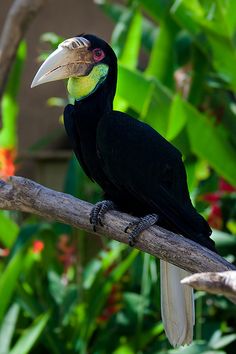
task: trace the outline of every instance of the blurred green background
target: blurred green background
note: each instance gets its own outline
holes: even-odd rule
[[[58,223],[49,223],[34,216],[14,212],[0,211],[0,354],[52,353],[133,354],[177,353],[196,354],[235,354],[236,338],[236,307],[223,297],[208,295],[203,292],[196,292],[196,315],[195,340],[191,346],[172,350],[165,336],[160,316],[159,263],[155,258],[119,243],[97,238],[86,233]],[[97,9],[115,23],[110,42],[119,59],[119,74],[115,108],[126,112],[149,124],[182,151],[187,172],[189,188],[193,202],[214,229],[213,234],[219,253],[231,262],[235,262],[236,238],[236,95],[236,0],[159,0],[111,1],[101,0],[96,2]],[[20,105],[18,97],[21,89],[22,71],[28,60],[26,42],[22,40],[1,103],[0,156],[0,174],[3,179],[19,171],[26,157],[18,153],[18,120]],[[101,189],[87,179],[73,155],[67,150],[69,161],[54,179],[64,180],[62,188],[65,192],[94,203],[101,198]],[[39,139],[35,144],[28,148],[28,153],[42,154],[48,146],[64,134],[62,119],[58,117],[57,128]],[[39,61],[44,60],[62,39],[59,27],[57,33],[42,33],[41,42],[47,43],[47,51],[40,49]],[[46,104],[59,107],[60,116],[70,97],[55,97],[52,88]],[[52,157],[42,169],[54,168],[56,158]]]

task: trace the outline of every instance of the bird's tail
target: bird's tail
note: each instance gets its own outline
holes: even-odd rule
[[[162,319],[166,335],[168,338],[170,343],[175,347],[186,344],[190,344],[193,338],[193,329],[195,322],[194,300],[193,295],[193,289],[179,282],[190,273],[162,260],[160,266],[160,267],[161,277],[161,309]]]

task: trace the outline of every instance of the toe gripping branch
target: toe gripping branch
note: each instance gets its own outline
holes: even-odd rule
[[[140,220],[132,222],[126,227],[125,231],[127,234],[129,229],[131,231],[129,234],[129,244],[132,248],[134,246],[138,236],[140,235],[140,233],[157,223],[159,216],[156,214],[149,214],[145,216],[138,219]]]
[[[96,203],[92,210],[90,214],[90,222],[93,226],[93,231],[96,232],[96,226],[99,226],[97,225],[103,226],[103,219],[105,215],[109,210],[114,210],[115,208],[115,204],[111,201],[109,200],[106,200]]]
[[[145,216],[140,218],[136,221],[129,223],[129,225],[124,229],[125,233],[129,233],[127,232],[130,231],[129,236],[129,244],[132,248],[134,246],[138,236],[140,235],[140,233],[157,223],[159,216],[156,214],[149,214]],[[112,201],[108,200],[104,200],[95,204],[90,214],[90,223],[91,223],[93,227],[93,231],[96,232],[96,228],[98,225],[103,226],[103,219],[105,215],[108,211],[113,210],[115,209],[115,205]]]

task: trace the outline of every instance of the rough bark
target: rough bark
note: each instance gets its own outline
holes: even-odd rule
[[[215,273],[217,272],[197,273],[183,279],[181,283],[189,285],[195,289],[205,291],[214,294],[222,294],[227,297],[236,304],[236,271],[225,271],[227,272]]]
[[[47,0],[15,0],[12,5],[6,17],[6,19],[0,39],[0,99],[2,95],[4,90],[8,75],[15,57],[17,50],[19,44],[32,20]]]
[[[0,209],[15,210],[36,214],[44,218],[54,220],[86,230],[92,233],[92,227],[89,221],[89,216],[93,206],[91,204],[66,194],[49,189],[28,179],[20,177],[12,177],[9,182],[0,181]],[[166,230],[158,226],[154,226],[141,234],[135,246],[136,248],[176,265],[192,273],[205,272],[219,272],[236,269],[235,267],[220,256],[209,250],[190,240]],[[98,226],[96,235],[104,235],[107,237],[128,244],[128,236],[124,231],[127,225],[136,219],[131,216],[117,211],[107,212],[104,221],[104,227]]]

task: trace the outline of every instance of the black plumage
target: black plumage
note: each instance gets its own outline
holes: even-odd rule
[[[91,42],[91,50],[98,47],[104,50],[105,56],[102,62],[109,66],[109,71],[106,79],[92,94],[80,101],[75,101],[75,105],[69,105],[65,108],[64,115],[65,127],[75,153],[81,165],[88,177],[98,183],[103,189],[105,198],[111,200],[117,205],[118,209],[139,216],[143,216],[150,213],[156,213],[159,217],[158,224],[166,228],[191,239],[215,251],[214,243],[210,238],[211,230],[208,224],[201,215],[197,213],[191,202],[188,190],[185,170],[180,152],[147,124],[141,122],[124,113],[113,111],[112,106],[116,88],[117,74],[117,61],[114,52],[106,42],[92,35],[82,36]]]

